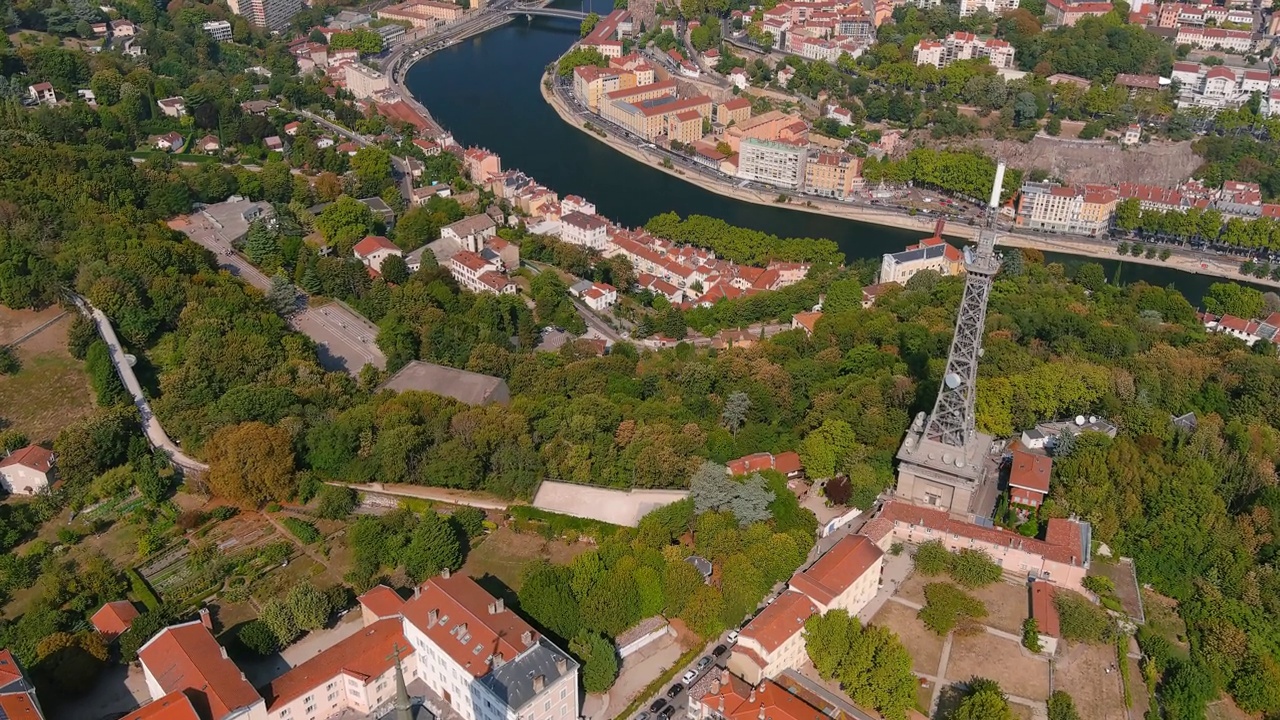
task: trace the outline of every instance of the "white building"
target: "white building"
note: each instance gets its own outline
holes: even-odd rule
[[[1212,67],[1192,62],[1176,62],[1170,76],[1180,84],[1177,105],[1180,109],[1201,108],[1215,111],[1228,108],[1238,108],[1247,103],[1255,92],[1266,94],[1271,90],[1271,76],[1267,71],[1237,69],[1222,65]]]
[[[913,50],[913,60],[917,66],[928,64],[940,68],[946,67],[955,61],[986,58],[991,66],[1000,69],[1013,69],[1015,50],[1008,42],[993,38],[984,39],[968,32],[954,32],[941,41],[921,40]]]
[[[29,86],[28,91],[30,99],[35,102],[50,105],[56,105],[57,102],[56,93],[52,85],[47,82],[42,82]]]
[[[975,13],[979,10],[985,9],[994,15],[1000,15],[1005,12],[1019,8],[1019,0],[960,0],[960,16],[966,17]]]
[[[462,249],[475,253],[479,253],[487,240],[496,236],[496,225],[492,218],[485,213],[464,218],[441,229],[440,238],[456,241]]]
[[[497,259],[490,259],[468,250],[460,250],[453,255],[445,265],[451,274],[465,290],[477,293],[491,292],[501,294],[512,294],[516,292],[516,286],[503,273]]]
[[[596,283],[584,280],[576,283],[570,287],[570,293],[579,298],[591,309],[599,313],[617,303],[617,289],[606,283]]]
[[[1018,226],[1049,232],[1096,236],[1105,232],[1109,227],[1119,196],[1114,186],[1090,185],[1070,187],[1047,183],[1024,183],[1021,191],[1016,222]],[[1137,133],[1140,139],[1141,131],[1140,126]]]
[[[346,65],[344,71],[345,80],[347,89],[358,99],[367,99],[390,88],[389,80],[385,75],[373,69],[361,64],[352,62]]]
[[[225,20],[219,20],[202,23],[202,27],[203,31],[211,36],[215,41],[222,42],[228,42],[232,40],[232,27],[230,22]]]
[[[561,240],[568,243],[582,246],[597,250],[603,250],[608,240],[607,232],[609,223],[597,215],[590,215],[579,212],[571,212],[561,216]]]
[[[367,236],[353,247],[353,255],[368,267],[375,271],[380,273],[384,261],[391,256],[403,256],[402,250],[384,236]]]
[[[0,461],[0,488],[10,494],[34,494],[48,488],[54,478],[56,457],[54,453],[42,447],[34,444],[14,451]]]
[[[1214,28],[1180,27],[1176,35],[1175,44],[1180,45],[1186,44],[1196,48],[1209,49],[1217,48],[1239,54],[1250,54],[1257,45],[1254,36],[1250,31],[1236,30],[1229,30]]]
[[[163,115],[173,118],[179,118],[187,114],[187,108],[185,104],[185,100],[181,97],[171,97],[158,100],[157,103]]]
[[[771,141],[748,137],[741,140],[737,178],[763,183],[782,188],[799,189],[804,179],[804,167],[807,156],[807,149],[804,143],[792,143]]]
[[[277,30],[285,28],[293,17],[303,10],[303,0],[228,0],[228,5],[233,13],[244,17],[256,27]]]

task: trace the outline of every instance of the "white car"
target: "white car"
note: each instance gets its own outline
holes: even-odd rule
[[[682,677],[682,681],[686,686],[693,680],[698,676],[696,670],[690,669]]]
[[[736,643],[738,639],[739,635],[739,630],[733,630],[727,635],[726,639],[727,643],[731,645]]]

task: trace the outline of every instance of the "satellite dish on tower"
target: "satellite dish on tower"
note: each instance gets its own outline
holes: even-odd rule
[[[953,390],[959,387],[962,381],[959,375],[955,373],[947,373],[944,377],[944,382],[948,388]]]

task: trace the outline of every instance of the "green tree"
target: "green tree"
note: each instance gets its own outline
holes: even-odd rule
[[[309,582],[302,582],[291,589],[285,601],[296,625],[301,631],[309,631],[324,628],[333,609],[330,605],[328,596]]]
[[[582,20],[580,27],[580,37],[586,37],[593,30],[600,20],[600,16],[596,12],[591,12]]]
[[[808,475],[815,478],[825,478],[833,476],[844,464],[857,446],[856,436],[851,426],[843,420],[828,418],[817,428],[811,432],[801,441],[798,451]]]
[[[382,276],[388,283],[397,284],[402,284],[409,279],[410,273],[406,262],[402,256],[398,255],[390,255],[384,259],[379,271]]]
[[[966,696],[951,716],[952,720],[1014,720],[1015,717],[1004,694],[997,689],[983,688]]]
[[[1040,634],[1037,621],[1033,617],[1029,617],[1024,620],[1022,627],[1022,645],[1034,653],[1039,653],[1042,649],[1040,638]]]
[[[1053,692],[1048,700],[1048,720],[1081,720],[1070,695],[1064,691],[1059,690]]]
[[[259,618],[268,628],[276,638],[278,647],[283,648],[291,644],[302,632],[299,627],[292,611],[286,602],[278,598],[273,598],[264,605]]]
[[[297,310],[298,293],[297,289],[283,272],[277,272],[272,278],[270,287],[266,294],[266,301],[273,311],[282,316],[290,315]]]
[[[570,573],[567,567],[541,562],[530,566],[523,572],[519,592],[520,608],[540,626],[562,640],[577,637],[580,627],[578,604],[570,589]]]
[[[376,146],[366,146],[359,149],[355,155],[350,158],[350,165],[357,184],[357,192],[363,197],[371,197],[378,196],[388,185],[393,184],[392,175],[392,166],[390,153]]]
[[[402,562],[408,575],[416,582],[421,582],[445,569],[455,570],[462,566],[462,549],[458,537],[446,521],[433,511],[426,511],[414,529],[402,556]]]
[[[358,496],[355,490],[349,487],[342,487],[330,485],[324,485],[318,493],[318,504],[316,513],[319,518],[339,520],[347,518],[358,504]]]
[[[954,580],[964,586],[971,589],[981,587],[999,581],[1002,576],[1001,566],[994,561],[984,551],[968,548],[963,548],[951,558],[949,573]]]
[[[1138,198],[1127,198],[1116,205],[1114,220],[1117,227],[1127,232],[1132,232],[1138,228],[1141,215],[1140,203]]]
[[[582,662],[582,679],[584,689],[589,693],[603,693],[612,686],[618,675],[619,665],[616,651],[612,642],[597,633],[583,630],[570,642],[569,651]]]
[[[247,649],[261,656],[271,655],[279,649],[279,642],[276,636],[264,622],[258,619],[253,619],[241,625],[237,630],[236,636],[238,641]]]
[[[985,606],[981,601],[968,595],[958,588],[948,583],[929,583],[925,588],[926,605],[918,612],[918,616],[925,626],[940,636],[944,636],[958,627],[967,627],[972,621],[986,617],[987,613]]]
[[[918,571],[927,576],[936,576],[949,570],[953,556],[943,545],[940,541],[930,541],[919,545],[914,556],[915,567]]]
[[[291,437],[286,430],[256,421],[223,427],[213,434],[205,448],[210,467],[207,478],[210,489],[218,496],[243,506],[260,507],[268,502],[289,500],[296,490],[295,462]]]

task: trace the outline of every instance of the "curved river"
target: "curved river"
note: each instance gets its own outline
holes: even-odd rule
[[[561,120],[541,96],[539,84],[543,69],[578,39],[578,24],[563,19],[519,17],[510,23],[430,55],[409,68],[405,85],[464,146],[484,146],[502,157],[504,169],[517,168],[563,196],[576,193],[595,203],[601,215],[628,226],[639,226],[655,215],[670,211],[719,217],[732,224],[788,237],[833,238],[849,259],[877,257],[898,250],[921,236],[915,232],[745,202],[717,195],[626,157]],[[1158,286],[1174,285],[1196,306],[1215,278],[1155,266],[1100,260],[1112,279],[1119,269],[1121,282],[1145,281]],[[1071,265],[1088,259],[1045,252],[1047,259]],[[577,10],[577,3],[556,2]]]

